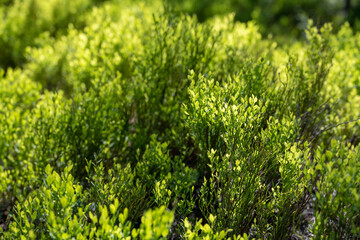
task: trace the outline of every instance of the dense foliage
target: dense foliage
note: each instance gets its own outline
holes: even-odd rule
[[[329,23],[319,28],[309,21],[304,32],[306,40],[279,44],[270,38],[262,37],[259,24],[252,21],[245,23],[235,21],[237,14],[215,15],[202,22],[160,1],[144,1],[50,0],[0,0],[0,141],[0,239],[307,239],[360,239],[360,54],[360,37],[347,22],[336,32]]]
[[[312,19],[320,24],[331,21],[336,29],[342,25],[346,21],[350,23],[355,29],[360,30],[360,24],[359,18],[360,14],[360,0],[267,0],[176,0],[167,0],[167,3],[176,10],[181,12],[184,11],[190,14],[195,14],[201,22],[215,15],[222,14],[226,14],[232,12],[236,13],[235,20],[246,21],[253,20],[262,27],[260,32],[267,33],[272,33],[299,36],[306,27],[308,19]]]

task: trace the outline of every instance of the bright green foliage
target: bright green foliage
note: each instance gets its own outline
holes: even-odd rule
[[[359,161],[360,157],[359,147],[354,147],[340,143],[339,141],[333,140],[331,143],[331,148],[322,155],[320,147],[316,152],[314,160],[315,165],[315,169],[319,174],[320,178],[316,184],[315,207],[315,222],[313,227],[313,231],[317,239],[321,239],[326,236],[328,236],[333,239],[349,239],[356,238],[360,233],[360,228],[358,224],[360,220],[359,212],[360,206],[360,193],[359,189],[360,177],[359,169],[360,163]]]
[[[201,239],[217,240],[226,239],[243,240],[247,240],[248,238],[246,234],[243,235],[243,237],[239,236],[233,236],[233,238],[226,238],[227,234],[227,233],[232,231],[231,229],[227,230],[227,232],[223,231],[219,232],[215,232],[213,231],[216,218],[212,215],[209,216],[210,225],[208,224],[203,225],[201,218],[200,220],[196,222],[195,226],[192,226],[190,222],[186,219],[184,221],[184,225],[186,229],[186,233],[185,234],[184,239],[194,240]]]
[[[332,110],[336,113],[329,117],[333,122],[338,123],[340,118],[343,122],[359,118],[360,114],[358,110],[360,107],[360,82],[359,78],[360,74],[359,63],[360,60],[359,41],[360,34],[354,34],[348,24],[345,24],[337,34],[338,35],[332,36],[331,44],[336,50],[333,60],[332,67],[329,73],[328,84],[326,85],[327,91],[331,93],[334,98],[336,106],[340,106]],[[345,135],[354,145],[359,144],[360,140],[358,137],[360,132],[360,125],[355,122],[340,126],[332,130],[339,135]]]
[[[156,141],[156,136],[152,135],[152,140],[146,149],[141,159],[138,163],[136,168],[138,177],[143,181],[148,184],[152,184],[156,181],[162,181],[164,180],[169,181],[169,184],[179,185],[179,187],[186,189],[192,186],[193,182],[196,177],[196,173],[184,165],[179,158],[171,159],[169,155],[167,143],[160,143]],[[175,181],[180,181],[178,183]]]
[[[17,133],[17,137],[14,136],[13,144],[4,149],[8,151],[14,151],[11,155],[4,155],[3,160],[4,167],[10,169],[16,174],[16,171],[22,171],[29,174],[19,175],[18,181],[13,181],[15,191],[25,191],[33,186],[26,183],[28,181],[32,182],[40,180],[37,177],[33,178],[32,173],[41,176],[46,165],[50,163],[58,168],[62,169],[71,160],[74,164],[74,174],[82,179],[86,172],[84,167],[87,160],[91,160],[99,157],[103,158],[107,165],[111,165],[117,155],[121,153],[125,143],[125,136],[121,136],[125,124],[123,118],[127,114],[120,111],[122,103],[121,99],[122,91],[115,79],[113,83],[108,83],[94,91],[89,92],[72,100],[65,99],[62,93],[54,94],[46,93],[31,114],[24,119],[21,127],[22,131]],[[113,97],[112,102],[106,101]]]
[[[124,168],[122,168],[120,164],[113,165],[113,169],[109,169],[107,173],[102,161],[98,166],[93,167],[91,162],[88,162],[87,169],[90,178],[88,179],[90,187],[86,194],[86,199],[95,206],[99,204],[109,207],[115,200],[119,203],[117,209],[121,211],[127,209],[129,213],[129,220],[136,220],[141,216],[142,212],[148,208],[151,204],[146,198],[147,194],[144,184],[140,181],[134,179],[136,175],[132,171],[129,165]],[[98,162],[98,159],[94,160]]]
[[[0,141],[0,172],[1,192],[0,202],[4,200],[5,197],[10,199],[17,195],[20,200],[23,197],[19,191],[18,186],[26,183],[31,188],[34,181],[34,174],[32,166],[27,166],[29,171],[22,175],[22,168],[16,166],[21,165],[28,165],[29,159],[19,162],[17,156],[21,150],[21,145],[18,136],[23,135],[26,131],[26,119],[30,117],[30,113],[36,106],[37,102],[41,99],[40,86],[27,77],[19,70],[13,70],[9,69],[5,78],[2,71],[0,71]]]
[[[84,238],[81,233],[82,231],[86,232],[84,224],[87,220],[84,212],[88,211],[89,207],[82,204],[83,200],[82,193],[82,187],[74,183],[74,180],[70,173],[71,167],[66,168],[61,176],[57,173],[48,165],[45,170],[46,172],[46,178],[44,182],[44,186],[37,191],[35,191],[26,199],[22,205],[17,204],[16,209],[13,216],[14,220],[9,226],[9,230],[5,235],[6,238],[25,238],[28,236],[35,239],[35,236],[69,239],[73,236]],[[77,214],[72,214],[76,210]]]
[[[359,84],[360,36],[347,24],[334,34],[329,23],[318,29],[310,22],[304,35],[306,39],[293,43],[289,41],[277,42],[271,36],[265,37],[260,34],[261,27],[252,21],[246,23],[236,22],[237,15],[216,16],[201,23],[196,17],[177,12],[161,1],[74,1],[12,0],[0,2],[0,88],[0,239],[268,239],[312,238],[317,239],[356,239],[359,235],[359,192],[360,92]],[[260,21],[259,10],[253,12],[255,20]]]
[[[165,237],[167,237],[169,233],[169,229],[174,218],[173,213],[167,211],[165,207],[164,206],[157,209],[146,212],[141,219],[141,223],[140,227],[137,231],[137,235],[133,233],[132,235],[133,237],[137,236],[141,239],[147,240],[154,239],[168,239]]]
[[[143,154],[142,158],[138,163],[137,167],[138,175],[144,182],[148,182],[150,184],[154,183],[157,179],[164,180],[169,180],[171,177],[171,167],[172,161],[170,157],[168,152],[166,143],[161,144],[156,141],[156,137],[157,136],[153,135],[151,143],[147,147],[144,154]]]
[[[137,236],[141,239],[164,239],[168,234],[170,225],[173,220],[173,213],[168,211],[163,207],[146,212],[142,218],[140,228],[138,229],[132,229],[130,224],[127,220],[129,212],[126,207],[122,212],[119,207],[119,202],[117,198],[108,207],[98,204],[98,208],[91,204],[85,204],[86,199],[81,185],[75,183],[74,179],[70,173],[72,167],[67,167],[61,176],[57,173],[48,165],[45,170],[46,176],[43,187],[29,196],[23,205],[17,204],[13,219],[14,221],[9,225],[9,229],[4,236],[7,239],[13,238],[20,239],[35,239],[38,237],[50,239],[70,239],[74,238],[79,239],[130,239]]]
[[[93,4],[92,1],[86,0],[57,1],[57,0],[46,1],[32,0],[14,0],[10,6],[0,6],[0,17],[1,21],[0,32],[0,48],[1,52],[0,61],[0,67],[6,67],[18,65],[24,63],[24,51],[26,47],[36,45],[36,38],[45,31],[52,35],[60,34],[65,31],[69,23],[74,23],[80,27],[81,27],[83,20],[77,16],[84,12]],[[65,8],[62,6],[68,6]]]
[[[293,144],[295,127],[293,119],[279,121],[270,118],[267,122],[264,118],[268,107],[255,97],[245,98],[241,96],[241,88],[236,88],[238,81],[230,79],[221,86],[213,80],[209,80],[200,75],[196,86],[193,73],[190,77],[192,81],[189,91],[190,97],[190,106],[185,108],[186,121],[191,135],[201,152],[204,166],[208,166],[211,174],[208,180],[205,176],[200,195],[200,207],[205,216],[209,213],[217,216],[216,225],[219,229],[228,229],[233,228],[233,233],[237,234],[249,231],[254,223],[260,230],[257,235],[262,238],[270,235],[275,238],[284,238],[288,232],[284,231],[295,219],[290,216],[295,216],[302,211],[302,194],[306,186],[306,180],[302,178],[302,164],[309,156],[305,146],[304,152]],[[271,218],[276,222],[273,226],[269,223]]]

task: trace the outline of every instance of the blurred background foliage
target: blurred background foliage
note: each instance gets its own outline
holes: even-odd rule
[[[177,11],[196,15],[200,21],[204,21],[209,18],[221,14],[227,14],[231,12],[235,12],[235,20],[243,22],[253,20],[261,26],[261,33],[266,34],[273,33],[271,34],[282,35],[291,33],[292,36],[299,37],[303,32],[307,25],[308,19],[313,19],[316,24],[322,25],[326,22],[332,22],[335,29],[339,28],[345,21],[349,22],[351,26],[358,30],[360,27],[359,15],[360,16],[360,0],[266,0],[184,0],[167,0],[168,4]]]
[[[251,21],[259,27],[259,32],[264,36],[276,37],[279,43],[287,43],[291,39],[305,38],[305,31],[309,18],[313,20],[316,26],[321,26],[327,22],[331,22],[334,30],[338,31],[346,21],[355,31],[360,29],[360,0],[295,0],[291,1],[281,0],[165,0],[157,1],[139,0],[133,1],[105,0],[67,0],[63,1],[55,0],[44,1],[40,0],[0,0],[0,68],[22,66],[25,62],[25,47],[37,47],[41,45],[37,40],[43,38],[44,34],[50,37],[59,37],[67,33],[69,24],[74,28],[80,30],[85,27],[85,15],[95,6],[99,6],[106,2],[117,2],[121,4],[135,2],[142,4],[157,5],[161,2],[170,10],[176,12],[180,15],[184,13],[196,16],[200,22],[204,22],[216,16],[225,16],[231,13],[235,14],[234,21],[246,22]],[[112,18],[111,11],[108,16]]]

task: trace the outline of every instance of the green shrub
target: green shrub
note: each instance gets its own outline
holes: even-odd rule
[[[262,238],[266,237],[283,238],[290,234],[289,229],[296,220],[293,216],[300,214],[304,207],[304,193],[306,186],[306,181],[303,177],[302,165],[309,156],[306,145],[302,148],[293,143],[296,126],[293,119],[275,120],[274,118],[266,119],[267,104],[260,101],[255,97],[242,96],[241,88],[234,87],[238,84],[238,79],[230,79],[221,85],[202,76],[196,77],[194,73],[190,76],[192,82],[189,92],[191,98],[189,106],[185,106],[184,111],[188,128],[190,128],[190,134],[200,151],[201,166],[206,173],[200,193],[200,208],[204,215],[212,214],[217,217],[216,222],[216,229],[233,229],[232,234],[239,234],[248,233],[254,226],[258,229],[256,233],[258,237]]]
[[[316,151],[314,160],[315,170],[319,178],[316,184],[315,200],[314,201],[315,222],[313,226],[314,239],[321,239],[326,236],[332,239],[349,239],[356,238],[360,233],[360,225],[359,208],[360,198],[359,183],[360,179],[359,172],[359,147],[354,148],[353,146],[347,145],[333,139],[330,149],[323,152],[321,148]]]
[[[57,173],[48,165],[46,168],[46,177],[43,185],[39,190],[34,192],[25,200],[23,205],[17,204],[15,214],[10,218],[13,220],[4,236],[7,239],[11,238],[26,239],[46,238],[51,239],[71,239],[75,237],[78,239],[116,239],[123,238],[130,239],[137,236],[141,239],[164,239],[168,234],[170,225],[173,220],[173,214],[169,212],[163,207],[146,212],[142,218],[140,227],[139,229],[131,228],[131,224],[127,220],[129,211],[126,207],[122,212],[119,207],[119,199],[115,199],[109,206],[86,204],[87,199],[85,197],[82,186],[76,183],[70,172],[71,166],[66,168],[61,176]]]
[[[80,27],[81,27],[83,20],[78,15],[85,12],[94,4],[92,1],[85,0],[65,1],[67,2],[59,1],[21,0],[15,0],[8,6],[4,6],[0,5],[0,17],[1,21],[0,34],[0,48],[2,53],[0,57],[0,67],[5,68],[23,64],[24,62],[24,51],[27,46],[33,46],[36,44],[36,40],[44,31],[54,36],[65,31],[69,23],[73,23]],[[68,7],[64,8],[62,4],[64,4]]]
[[[357,238],[359,234],[358,203],[359,139],[359,36],[346,24],[334,35],[329,24],[317,29],[310,23],[305,33],[307,41],[280,42],[260,36],[261,27],[253,22],[243,23],[235,22],[236,15],[217,16],[201,23],[196,17],[174,12],[160,1],[75,1],[66,9],[55,1],[4,1],[0,8],[0,52],[0,93],[0,239],[7,239],[262,239],[325,238]]]
[[[197,239],[215,239],[219,240],[222,239],[226,239],[227,232],[231,232],[231,228],[227,231],[215,232],[213,231],[215,219],[217,218],[212,215],[209,216],[210,225],[208,224],[203,225],[201,220],[197,221],[195,225],[196,226],[192,226],[190,222],[186,219],[185,218],[184,225],[184,226],[186,230],[184,237],[184,239],[194,240]],[[239,236],[234,236],[233,239],[240,240],[247,240],[248,238],[246,234],[245,233],[243,237]]]

